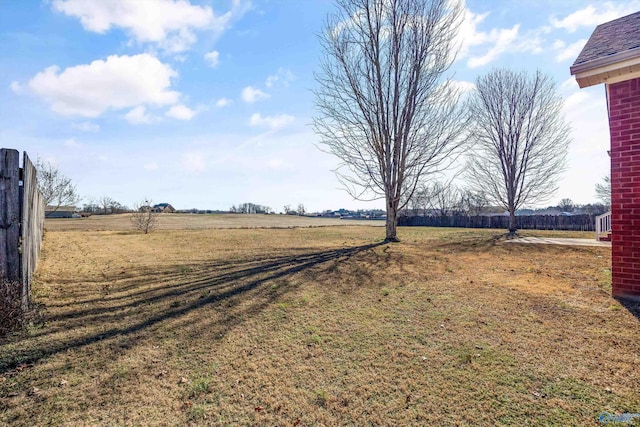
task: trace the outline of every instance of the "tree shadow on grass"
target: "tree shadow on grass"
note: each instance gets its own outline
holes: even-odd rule
[[[296,286],[289,278],[298,273],[315,273],[316,267],[330,268],[330,261],[341,261],[384,244],[376,243],[362,246],[291,255],[231,261],[227,263],[206,263],[190,267],[182,273],[174,271],[168,275],[164,272],[142,275],[112,294],[106,294],[101,298],[85,298],[80,305],[74,304],[56,309],[56,313],[45,316],[46,324],[38,331],[22,337],[16,337],[0,346],[0,373],[12,371],[19,364],[32,364],[55,354],[84,347],[103,340],[118,341],[113,345],[117,348],[127,348],[135,344],[137,337],[154,328],[177,328],[194,323],[193,320],[184,320],[188,315],[208,306],[214,307],[218,319],[215,326],[217,336],[221,337],[248,316],[259,312]],[[4,345],[11,346],[11,351],[2,350]],[[207,315],[203,313],[202,321],[207,321]]]

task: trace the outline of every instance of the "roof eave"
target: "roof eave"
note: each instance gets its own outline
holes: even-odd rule
[[[570,67],[571,74],[574,75],[597,68],[601,68],[631,59],[636,57],[640,57],[640,46],[626,51],[598,58],[578,64],[575,64]]]
[[[570,68],[571,74],[574,75],[580,87],[582,88],[602,83],[613,83],[638,77],[640,70],[640,47],[621,53],[575,65]]]

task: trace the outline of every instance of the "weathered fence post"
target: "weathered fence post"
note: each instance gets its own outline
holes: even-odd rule
[[[20,213],[19,192],[20,180],[19,151],[11,149],[0,149],[0,280],[15,282],[18,287],[21,281],[19,244],[20,232]]]

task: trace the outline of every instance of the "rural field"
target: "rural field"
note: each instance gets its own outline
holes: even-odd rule
[[[399,228],[401,243],[381,244],[385,231],[382,222],[352,222],[272,216],[164,216],[158,230],[148,235],[130,231],[126,216],[49,221],[32,295],[41,312],[25,330],[0,341],[0,425],[23,426],[46,425],[263,425],[267,426],[402,425],[600,425],[599,414],[640,414],[640,316],[637,305],[623,305],[610,297],[610,248],[512,244],[499,237],[502,230]],[[528,236],[593,237],[593,233],[524,232]]]
[[[158,215],[157,230],[180,230],[222,228],[281,228],[304,227],[317,227],[343,225],[354,225],[385,226],[384,220],[342,220],[338,218],[328,218],[308,217],[292,215],[273,215],[213,214],[209,215],[191,214],[173,214],[169,215]],[[101,216],[97,215],[85,218],[67,219],[58,219],[47,221],[46,230],[59,231],[83,230],[90,231],[127,231],[132,230],[132,225],[128,214]]]

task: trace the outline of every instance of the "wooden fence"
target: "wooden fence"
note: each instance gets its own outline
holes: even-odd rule
[[[508,229],[509,223],[509,216],[470,216],[456,215],[454,216],[407,216],[398,218],[398,225],[403,226],[459,227],[462,228],[485,228]],[[587,214],[569,216],[557,215],[538,215],[516,216],[517,229],[560,230],[589,231],[595,231],[595,217]]]
[[[20,156],[18,150],[6,149],[0,149],[0,280],[4,280],[20,288],[19,292],[22,309],[27,310],[29,303],[32,277],[39,257],[44,228],[44,200],[38,188],[36,176],[36,170],[25,152],[24,157],[23,168],[20,168]]]

